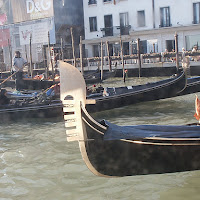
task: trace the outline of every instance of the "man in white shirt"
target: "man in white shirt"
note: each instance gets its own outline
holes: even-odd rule
[[[23,82],[23,70],[24,66],[26,63],[26,62],[21,56],[19,51],[17,51],[16,50],[15,55],[13,59],[13,67],[12,69],[15,74],[16,72],[16,90],[20,90],[22,86]]]

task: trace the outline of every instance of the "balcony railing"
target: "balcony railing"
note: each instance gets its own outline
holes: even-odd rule
[[[191,22],[194,24],[199,24],[200,22],[199,20],[195,20]]]
[[[128,25],[124,26],[120,26],[120,31],[121,35],[129,35],[129,32],[131,28],[131,25]]]
[[[112,36],[119,35],[120,33],[120,26],[116,26],[112,27],[107,27],[99,29],[103,32],[103,37]]]
[[[112,0],[103,0],[103,2],[112,2]]]
[[[97,4],[97,0],[89,0],[88,3],[88,5]]]
[[[171,27],[173,25],[171,24],[161,24],[160,23],[159,28],[166,27]]]
[[[99,29],[103,32],[103,37],[112,36],[113,36],[113,27],[107,27]]]
[[[112,36],[116,36],[121,34],[122,35],[129,35],[129,32],[131,28],[131,25],[126,25],[128,26],[119,26],[107,27],[99,29],[103,32],[103,37]]]

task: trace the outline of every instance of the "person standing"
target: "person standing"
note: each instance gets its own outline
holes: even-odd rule
[[[15,55],[13,59],[13,72],[16,73],[16,90],[18,90],[18,91],[22,88],[23,80],[23,69],[25,64],[27,63],[24,58],[22,58],[20,53],[21,52],[17,51],[16,50]]]

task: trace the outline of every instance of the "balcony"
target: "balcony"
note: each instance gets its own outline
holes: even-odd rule
[[[131,28],[131,25],[126,25],[128,26],[119,26],[107,27],[99,29],[103,32],[103,37],[112,36],[116,36],[121,34],[122,35],[129,35],[129,32]]]
[[[171,27],[173,25],[169,23],[161,23],[159,26],[159,28],[166,27]]]
[[[88,6],[89,5],[97,4],[97,0],[89,0],[88,2]]]
[[[120,31],[121,35],[129,35],[129,32],[131,28],[131,25],[128,25],[124,26],[120,26]]]
[[[191,22],[194,24],[199,24],[200,22],[199,20],[195,20]]]
[[[115,26],[113,27],[109,27],[101,28],[100,30],[102,31],[103,35],[103,37],[111,36],[115,36],[120,34],[120,26]]]

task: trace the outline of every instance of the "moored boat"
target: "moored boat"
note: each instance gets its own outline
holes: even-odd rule
[[[53,100],[55,101],[41,103],[33,104],[19,104],[1,106],[0,109],[0,117],[1,121],[8,121],[8,122],[12,120],[22,120],[30,118],[41,118],[62,117],[62,103],[58,100]]]
[[[184,72],[181,72],[177,77],[171,78],[151,83],[146,83],[148,84],[134,86],[122,87],[105,88],[103,92],[99,95],[95,94],[96,95],[93,94],[87,97],[89,99],[91,98],[96,100],[96,104],[92,105],[87,105],[86,107],[88,112],[97,112],[102,111],[133,104],[143,102],[169,98],[176,96],[186,88],[186,83],[187,83],[186,79],[185,74]]]
[[[66,130],[68,141],[78,141],[80,150],[84,161],[89,169],[95,174],[99,176],[104,176],[108,177],[113,176],[125,176],[167,173],[187,171],[196,170],[200,170],[200,127],[198,124],[184,125],[165,125],[167,126],[150,125],[118,126],[105,121],[104,120],[99,122],[92,118],[85,108],[86,104],[91,103],[96,103],[91,100],[86,99],[86,87],[85,82],[78,70],[69,64],[61,62],[59,64],[61,71],[61,99],[63,103],[63,107]]]
[[[38,78],[36,77],[40,75],[36,75],[35,78],[23,78],[21,89],[38,90],[42,89],[46,89],[53,85],[53,84],[58,83],[60,82],[59,78],[54,79],[54,81],[52,78],[50,79]],[[88,84],[100,83],[101,82],[104,80],[115,76],[117,68],[111,71],[106,71],[103,73],[103,77],[101,81],[101,71],[98,70],[98,69],[94,71],[96,72],[86,73],[84,76],[85,82]],[[9,79],[4,83],[4,87],[10,87],[14,88],[15,86],[15,80],[11,79]],[[7,79],[0,79],[0,83],[5,81]]]
[[[190,94],[198,92],[200,92],[200,76],[196,77],[193,77],[187,78],[187,83],[185,89],[178,94],[179,96],[184,95]]]
[[[54,92],[50,90],[52,90],[51,88],[46,92],[42,92],[36,93],[38,92],[29,93],[29,94],[13,91],[15,92],[6,92],[6,103],[4,102],[3,104],[2,99],[3,98],[1,95],[0,116],[1,121],[5,122],[6,121],[27,119],[28,118],[44,118],[57,117],[61,118],[63,113],[62,110],[62,106],[63,108],[62,102],[58,99],[54,99],[55,94],[56,95],[58,95]],[[49,92],[52,92],[54,96],[47,95],[48,92],[49,95]],[[6,89],[1,89],[4,90]]]

